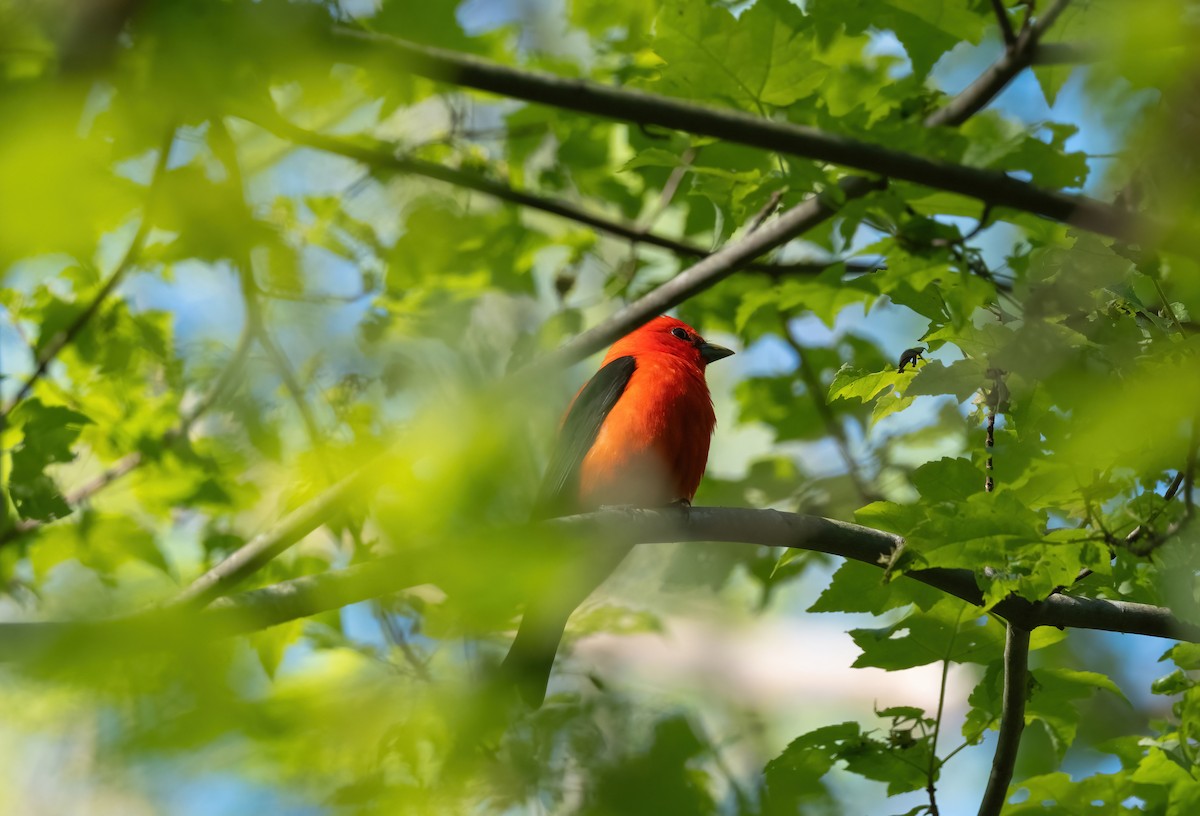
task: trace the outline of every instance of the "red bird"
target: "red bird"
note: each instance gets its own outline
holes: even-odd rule
[[[541,519],[595,510],[605,505],[655,507],[692,501],[705,469],[716,417],[705,379],[705,365],[733,354],[732,350],[706,342],[693,328],[676,319],[660,315],[612,345],[599,371],[577,394],[563,419],[559,441],[547,470],[532,518]],[[524,700],[535,709],[543,702],[556,651],[571,612],[614,570],[629,549],[606,548],[589,560],[588,573],[529,605],[502,669],[516,681]]]

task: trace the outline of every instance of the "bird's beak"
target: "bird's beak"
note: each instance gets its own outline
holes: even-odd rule
[[[702,357],[706,363],[711,363],[732,355],[736,353],[730,349],[712,343],[704,342],[699,345],[698,349]]]

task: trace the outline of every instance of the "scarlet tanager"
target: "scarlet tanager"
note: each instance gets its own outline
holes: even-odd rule
[[[617,341],[606,354],[600,369],[577,394],[563,419],[558,444],[551,458],[533,515],[535,520],[584,512],[614,505],[656,507],[692,501],[705,469],[716,418],[705,378],[705,365],[733,354],[732,350],[706,342],[693,328],[676,319],[661,315]],[[501,670],[516,683],[525,702],[535,708],[543,703],[555,654],[570,614],[616,567],[629,548],[607,547],[590,555],[582,573],[529,604]]]

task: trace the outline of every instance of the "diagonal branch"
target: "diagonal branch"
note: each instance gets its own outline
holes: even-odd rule
[[[831,195],[817,194],[795,206],[770,223],[715,252],[634,302],[624,307],[600,324],[582,333],[563,346],[522,370],[526,375],[541,373],[550,368],[570,365],[605,347],[652,318],[680,304],[692,296],[714,285],[758,257],[825,221],[836,213],[840,202],[830,201]],[[841,180],[838,187],[838,197],[849,200],[861,197],[882,186],[880,182],[852,175]]]
[[[946,106],[930,114],[925,121],[926,126],[960,125],[983,108],[997,95],[1022,71],[1034,63],[1039,49],[1039,40],[1065,9],[1070,0],[1057,0],[1031,25],[1025,27],[1006,50],[1003,56],[982,73],[970,86],[952,99]],[[1133,215],[1125,212],[1125,227],[1132,224]],[[1102,232],[1106,232],[1081,223],[1078,225]]]
[[[1048,190],[994,171],[939,161],[807,127],[736,112],[711,108],[661,96],[514,68],[467,55],[421,45],[376,33],[340,28],[333,32],[334,45],[341,46],[341,55],[351,63],[369,59],[375,67],[381,54],[393,58],[402,70],[435,80],[584,113],[645,125],[654,125],[853,168],[955,193],[1127,240],[1137,240],[1136,215],[1095,199]],[[1051,10],[1038,23],[1044,27],[1054,16]]]
[[[791,325],[792,315],[788,313],[782,313],[782,336],[797,356],[797,370],[813,403],[829,434],[833,438],[846,467],[848,475],[856,491],[864,503],[869,503],[878,499],[871,490],[863,477],[858,463],[853,454],[845,429],[834,413],[826,398],[827,389],[822,386],[818,375],[808,358],[808,350],[800,342]]]
[[[372,478],[381,465],[381,459],[376,459],[344,478],[312,500],[291,512],[274,527],[256,536],[198,578],[165,605],[169,607],[202,608],[232,588],[321,525],[342,512],[342,506],[360,498],[374,486],[376,480]]]
[[[1009,622],[1007,630],[1004,658],[1004,680],[1001,715],[998,738],[991,771],[979,810],[979,816],[999,816],[1005,803],[1012,778],[1018,749],[1025,722],[1024,716],[1027,692],[1030,632]]]
[[[123,257],[88,305],[73,321],[51,338],[37,358],[34,370],[23,384],[9,404],[0,411],[0,420],[8,416],[14,408],[28,397],[35,385],[45,374],[50,365],[64,349],[71,343],[98,312],[105,302],[139,260],[152,225],[153,217],[175,136],[175,125],[171,124],[159,150],[148,188],[141,218],[137,229]]]
[[[319,133],[300,127],[277,115],[248,110],[239,116],[282,139],[320,151],[349,158],[367,166],[420,176],[484,194],[505,202],[557,216],[634,243],[657,247],[684,257],[705,258],[712,254],[709,250],[695,244],[662,236],[646,228],[603,217],[571,204],[520,190],[479,174],[455,169],[436,163],[401,155],[395,145],[380,142],[370,143],[358,137],[354,141]],[[756,263],[747,267],[772,274],[791,272],[816,274],[838,261],[786,264]],[[848,261],[848,271],[868,272],[878,268],[878,264]]]

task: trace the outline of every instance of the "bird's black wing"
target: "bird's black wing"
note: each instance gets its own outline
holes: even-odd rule
[[[578,394],[563,423],[559,440],[547,468],[532,516],[536,520],[577,512],[578,486],[580,465],[595,441],[604,421],[625,390],[636,367],[636,361],[631,355],[615,359],[601,368]]]

